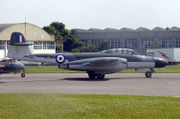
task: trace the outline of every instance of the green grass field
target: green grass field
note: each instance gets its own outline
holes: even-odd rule
[[[58,69],[57,66],[26,66],[26,73],[84,73],[82,72],[76,71],[72,71],[68,70]],[[173,66],[168,66],[164,68],[160,69],[156,69],[154,70],[158,73],[180,73],[180,65],[175,65]],[[124,70],[120,72],[122,73],[135,73],[135,70],[133,69],[131,70]],[[137,71],[140,72],[146,72],[144,71]]]
[[[147,96],[132,96],[110,95],[85,95],[55,94],[0,94],[0,119],[180,119],[180,97],[169,97]],[[26,66],[26,73],[82,73],[84,72],[73,71],[58,69],[57,66]],[[168,66],[162,69],[156,69],[156,72],[171,73],[180,73],[180,64],[175,66]],[[121,72],[131,73],[136,72],[133,70],[126,70]]]
[[[180,98],[170,97],[162,97],[140,96],[129,96],[107,95],[78,95],[56,94],[0,94],[0,119],[180,119]]]

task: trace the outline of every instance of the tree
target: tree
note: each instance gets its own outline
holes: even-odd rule
[[[79,48],[74,49],[71,51],[76,52],[97,52],[98,51],[96,47],[97,46],[91,45],[87,45],[89,46],[83,46]]]
[[[64,24],[59,22],[54,22],[52,23],[48,26],[44,26],[43,29],[51,35],[54,35],[55,36],[55,40],[58,41],[62,42],[63,43],[64,41],[64,50],[69,52],[73,51],[71,50],[82,46],[83,46],[83,43],[81,41],[80,42],[78,38],[67,29],[66,29]],[[60,50],[60,49],[58,46],[56,49]]]
[[[83,43],[80,41],[79,40],[76,36],[71,34],[72,35],[69,35],[65,36],[64,49],[66,51],[72,51],[72,50],[83,46]]]

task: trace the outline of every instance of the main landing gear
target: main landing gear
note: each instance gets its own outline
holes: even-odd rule
[[[104,79],[105,75],[106,74],[101,73],[89,72],[87,72],[90,79],[95,79],[97,76],[97,79]]]
[[[146,78],[151,78],[152,77],[152,73],[156,72],[153,70],[155,69],[150,69],[150,71],[147,71],[145,74]]]

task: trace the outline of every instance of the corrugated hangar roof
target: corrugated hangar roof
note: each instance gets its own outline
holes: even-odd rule
[[[51,36],[45,31],[41,28],[35,25],[27,23],[19,23],[15,24],[0,24],[0,40],[4,40],[6,41],[10,40],[10,39],[12,32],[19,32],[23,33],[27,41],[55,41],[53,36]]]

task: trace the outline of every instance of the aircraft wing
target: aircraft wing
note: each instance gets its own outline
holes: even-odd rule
[[[68,63],[68,69],[73,70],[88,71],[92,71],[104,73],[111,73],[116,72],[121,70],[126,69],[127,65],[127,60],[123,58],[113,57],[98,57],[94,58],[90,58],[78,60],[73,61]]]
[[[97,59],[91,61],[91,59],[89,62],[81,64],[84,66],[107,66],[112,65],[110,66],[118,64],[119,62],[119,60],[115,58],[116,59],[111,58],[113,59],[109,58],[104,58],[106,59],[102,58],[104,59],[99,58]]]

